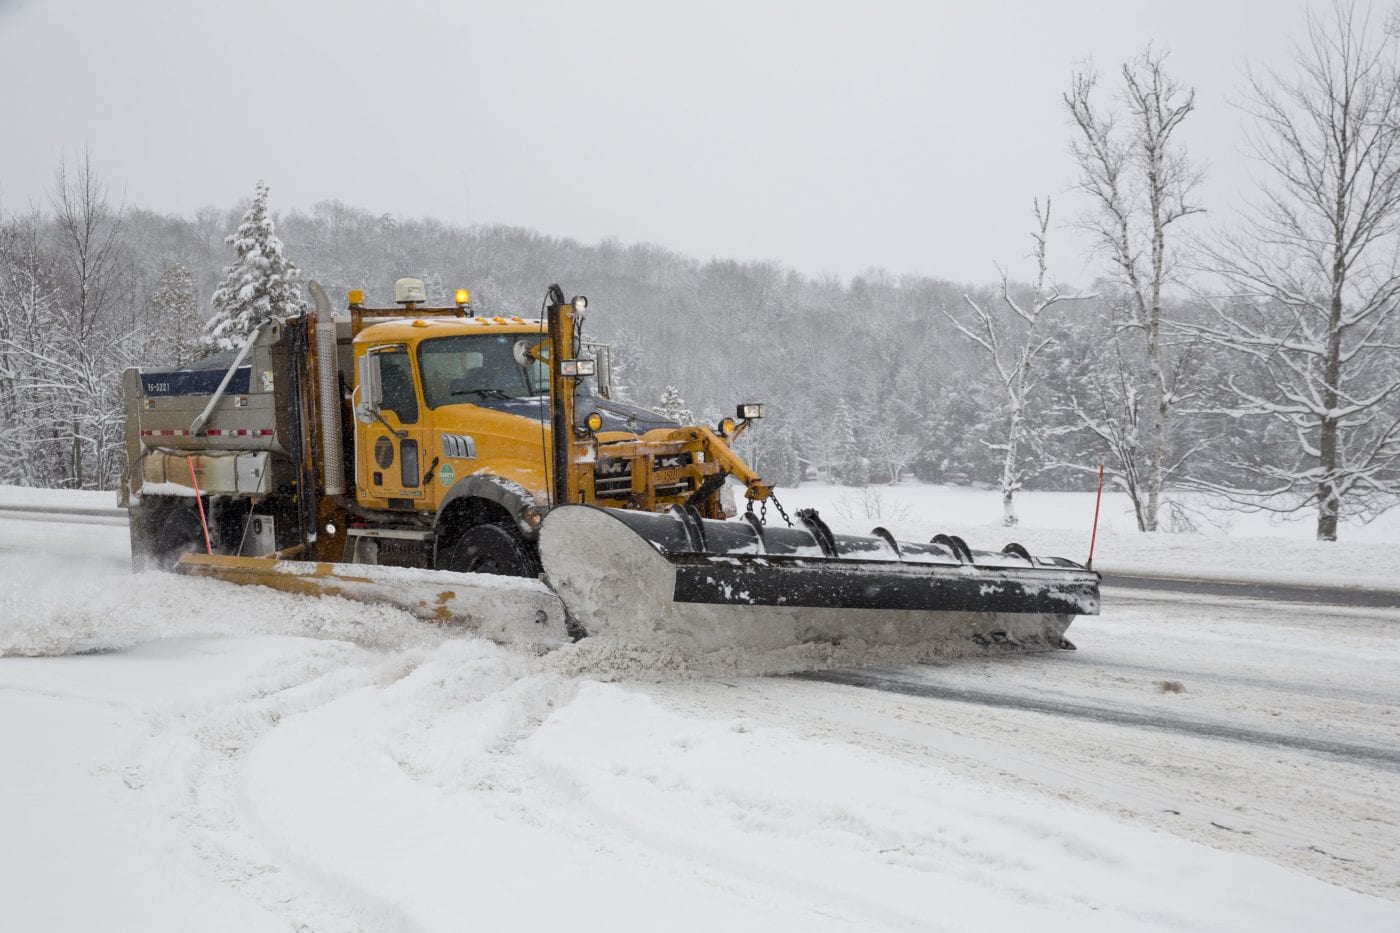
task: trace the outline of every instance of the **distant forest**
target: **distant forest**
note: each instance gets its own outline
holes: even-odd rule
[[[873,270],[848,280],[808,277],[776,263],[692,259],[650,244],[585,243],[505,225],[456,226],[429,219],[400,219],[333,202],[276,217],[285,256],[338,300],[350,289],[365,289],[367,304],[392,305],[394,280],[407,275],[425,280],[431,299],[449,305],[454,288],[468,287],[477,313],[537,315],[549,283],[590,298],[589,336],[612,346],[621,398],[657,408],[671,386],[696,420],[715,422],[741,401],[765,401],[768,410],[747,451],[761,471],[786,486],[819,476],[854,484],[889,482],[909,473],[927,481],[997,484],[1008,409],[982,350],[960,334],[949,316],[967,317],[970,298],[1015,328],[997,284],[969,285]],[[0,220],[7,321],[18,322],[22,305],[47,292],[47,341],[66,345],[86,331],[94,346],[41,349],[33,382],[67,390],[98,406],[112,406],[120,368],[181,363],[170,339],[177,307],[208,318],[209,300],[233,256],[224,239],[237,228],[245,205],[200,209],[192,219],[113,204],[103,196],[90,206],[93,217],[64,219],[43,210]],[[1036,466],[1025,485],[1040,488],[1089,488],[1098,463],[1112,455],[1098,436],[1076,423],[1076,406],[1093,405],[1115,346],[1112,302],[1099,297],[1057,303],[1041,330],[1057,347],[1028,397],[1027,422],[1035,424]],[[122,467],[114,442],[115,415],[81,429],[83,450],[76,452],[64,429],[76,420],[53,409],[46,433],[49,455],[12,459],[0,482],[110,488]],[[1218,419],[1205,414],[1180,422],[1175,443],[1198,471],[1209,472],[1213,463],[1202,441],[1266,443],[1267,438],[1220,437]],[[1180,346],[1178,368],[1205,410],[1225,362],[1191,345]],[[77,185],[70,170],[68,184],[92,195],[102,186],[95,176]],[[9,347],[7,376],[25,368],[15,345]],[[1010,294],[1032,302],[1032,286],[1010,282]],[[123,351],[110,360],[88,359],[118,347]]]

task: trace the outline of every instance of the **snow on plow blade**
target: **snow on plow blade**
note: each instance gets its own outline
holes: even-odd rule
[[[960,539],[940,536],[928,544],[898,542],[882,528],[865,537],[833,534],[813,511],[798,512],[798,528],[770,528],[751,521],[713,521],[681,508],[660,514],[582,506],[558,506],[547,515],[540,532],[540,551],[547,578],[586,633],[644,642],[659,636],[675,637],[694,650],[721,650],[733,646],[762,649],[857,640],[870,645],[999,644],[1026,649],[1073,648],[1063,635],[1074,615],[1098,613],[1099,574],[1061,558],[1033,558],[1014,544],[1003,552],[970,551]]]
[[[503,643],[517,643],[549,648],[571,642],[563,602],[542,583],[534,579],[358,564],[316,563],[260,557],[184,554],[174,569],[183,574],[211,577],[239,584],[254,584],[296,594],[338,596],[355,601],[393,605],[427,621],[462,624],[482,636]]]

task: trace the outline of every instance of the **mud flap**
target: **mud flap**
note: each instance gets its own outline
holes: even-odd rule
[[[564,601],[576,621],[589,634],[643,642],[669,637],[699,651],[744,647],[771,649],[817,642],[838,644],[848,640],[895,646],[961,641],[1029,650],[1070,647],[1064,635],[1074,615],[1098,612],[1098,575],[1066,560],[1029,558],[1019,549],[999,554],[937,544],[921,545],[897,542],[880,530],[872,537],[834,535],[811,514],[800,529],[765,529],[748,523],[705,520],[683,510],[658,514],[565,505],[549,512],[540,531],[540,552],[547,580]]]
[[[257,584],[290,593],[339,596],[353,601],[393,605],[427,621],[461,624],[480,635],[498,642],[550,648],[571,642],[564,603],[542,583],[533,579],[432,570],[196,554],[184,554],[175,568],[177,572],[243,584]]]

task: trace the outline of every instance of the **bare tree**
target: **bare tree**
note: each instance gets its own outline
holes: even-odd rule
[[[112,207],[104,184],[92,164],[88,150],[84,150],[70,170],[65,158],[60,160],[49,199],[54,215],[54,252],[61,274],[61,311],[53,338],[28,349],[43,366],[39,387],[64,395],[69,409],[66,428],[69,440],[69,483],[78,488],[102,488],[114,479],[112,453],[120,439],[120,425],[112,415],[120,407],[118,388],[120,368],[128,358],[136,335],[129,316],[120,315],[121,307],[134,301],[131,267],[123,251],[124,207]]]
[[[39,369],[30,348],[53,339],[61,330],[55,326],[59,299],[54,263],[46,244],[44,220],[37,210],[25,216],[0,221],[0,482],[28,486],[50,485],[61,477],[55,465],[65,461],[65,450],[54,429],[50,414],[62,400],[32,388]]]
[[[61,256],[71,293],[66,300],[75,336],[84,342],[96,335],[105,313],[120,299],[122,288],[131,284],[122,277],[120,246],[125,212],[124,205],[113,209],[108,199],[106,187],[91,164],[90,154],[85,148],[70,171],[66,159],[60,159],[49,200],[54,211]]]
[[[1176,222],[1201,210],[1191,200],[1201,177],[1178,144],[1174,136],[1194,108],[1195,89],[1183,87],[1165,72],[1165,53],[1149,49],[1121,67],[1120,101],[1124,114],[1104,112],[1093,103],[1099,76],[1090,69],[1074,75],[1064,102],[1078,132],[1071,147],[1080,172],[1076,187],[1089,197],[1092,206],[1080,224],[1092,236],[1095,250],[1109,261],[1119,293],[1117,339],[1139,341],[1145,359],[1145,379],[1106,410],[1107,416],[1126,423],[1145,402],[1147,413],[1146,430],[1099,425],[1125,441],[1116,452],[1120,460],[1119,474],[1137,504],[1137,519],[1140,530],[1156,531],[1173,394],[1164,360],[1162,299],[1173,268],[1167,233]]]
[[[872,462],[886,473],[890,485],[898,483],[907,467],[917,458],[921,451],[922,445],[917,437],[899,432],[891,426],[885,426],[876,432],[868,443],[868,449]]]
[[[1200,333],[1251,362],[1257,382],[1230,377],[1241,417],[1257,416],[1285,426],[1293,441],[1294,456],[1284,463],[1241,459],[1259,490],[1220,486],[1240,501],[1287,513],[1317,507],[1317,539],[1335,541],[1342,516],[1372,517],[1400,499],[1400,187],[1400,82],[1395,39],[1382,36],[1352,2],[1337,2],[1328,20],[1309,12],[1305,39],[1295,45],[1296,75],[1283,75],[1271,69],[1250,72],[1246,108],[1256,122],[1250,143],[1268,178],[1238,231],[1215,238],[1206,249],[1210,268],[1224,280],[1226,295],[1207,300],[1216,316]]]
[[[973,312],[972,320],[965,322],[944,308],[943,313],[961,334],[980,348],[991,363],[1005,408],[1006,427],[1003,441],[988,443],[1002,454],[1002,467],[999,482],[1003,505],[1003,525],[1010,527],[1018,523],[1014,496],[1022,486],[1028,472],[1021,459],[1022,440],[1036,429],[1027,421],[1029,397],[1036,386],[1035,367],[1038,359],[1055,345],[1053,337],[1042,335],[1038,328],[1047,310],[1065,298],[1052,286],[1047,285],[1046,242],[1051,213],[1051,201],[1047,197],[1043,209],[1038,198],[1033,203],[1036,226],[1032,234],[1037,273],[1029,306],[1012,296],[1006,273],[1002,269],[999,296],[1007,313],[1000,316],[965,294],[963,299]]]

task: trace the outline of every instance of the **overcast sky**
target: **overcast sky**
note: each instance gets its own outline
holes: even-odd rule
[[[871,266],[962,281],[991,281],[996,260],[1027,277],[1031,199],[1055,194],[1058,219],[1067,221],[1082,206],[1068,190],[1073,176],[1062,97],[1071,73],[1087,59],[1107,72],[1151,42],[1170,49],[1173,73],[1199,90],[1198,107],[1182,137],[1212,173],[1202,198],[1221,217],[1248,184],[1252,167],[1241,151],[1241,115],[1232,106],[1245,60],[1287,67],[1290,41],[1301,33],[1305,0],[927,0],[923,2],[558,2],[205,0],[0,0],[0,210],[13,211],[43,197],[60,155],[87,148],[115,197],[142,207],[189,216],[201,205],[230,206],[265,179],[276,211],[334,198],[378,212],[519,225],[584,240],[650,241],[701,258],[775,259],[806,273],[849,276]],[[1053,270],[1078,281],[1089,275],[1079,244],[1065,231],[1050,243]]]

